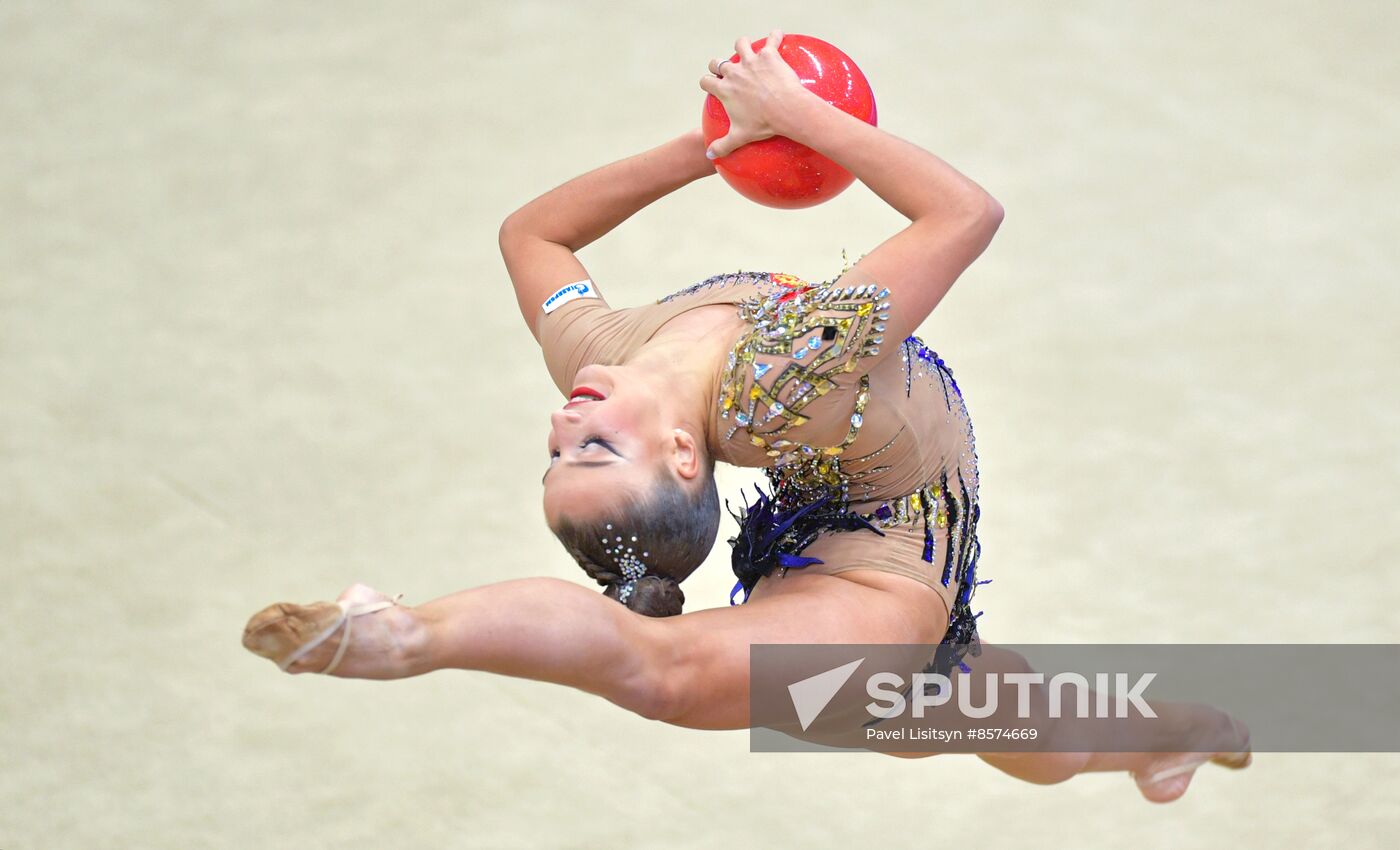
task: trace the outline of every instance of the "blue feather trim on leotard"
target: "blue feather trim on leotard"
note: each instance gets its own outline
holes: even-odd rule
[[[730,605],[735,604],[735,596],[743,589],[745,603],[757,582],[777,568],[799,568],[824,562],[819,559],[800,556],[801,551],[825,530],[846,531],[868,529],[884,537],[883,533],[867,520],[838,503],[835,490],[822,491],[806,503],[794,506],[783,506],[756,486],[757,498],[750,504],[745,496],[745,506],[737,513],[730,511],[740,526],[738,534],[729,540],[732,550],[732,567],[738,580],[730,593]]]

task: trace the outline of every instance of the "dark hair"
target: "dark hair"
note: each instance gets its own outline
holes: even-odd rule
[[[715,543],[720,519],[720,508],[712,458],[706,458],[700,478],[688,486],[667,468],[662,468],[649,491],[627,494],[620,508],[594,521],[580,522],[562,516],[551,530],[587,574],[606,587],[604,595],[618,600],[625,578],[621,567],[607,549],[618,544],[614,540],[619,536],[646,565],[646,574],[636,581],[625,603],[629,609],[648,616],[661,617],[681,614],[685,596],[679,586],[704,560]]]

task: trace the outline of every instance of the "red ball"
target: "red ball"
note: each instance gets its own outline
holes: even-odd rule
[[[714,161],[718,172],[741,195],[765,206],[787,209],[810,207],[835,197],[854,181],[854,175],[818,152],[781,135],[745,145]],[[834,106],[873,125],[877,124],[874,94],[862,72],[846,54],[827,42],[809,35],[785,34],[779,48],[779,55],[794,69],[804,86]],[[727,134],[731,123],[720,99],[707,94],[702,113],[702,130],[706,145]],[[766,43],[766,37],[751,44],[756,52]],[[729,61],[740,62],[737,53]]]

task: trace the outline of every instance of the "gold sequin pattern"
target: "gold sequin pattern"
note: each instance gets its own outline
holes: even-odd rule
[[[772,280],[787,291],[765,297],[751,297],[738,304],[748,327],[729,354],[721,384],[720,416],[733,422],[725,438],[732,438],[741,427],[754,445],[783,455],[801,444],[781,438],[788,430],[810,421],[801,412],[809,403],[838,387],[838,375],[853,371],[864,356],[878,354],[888,313],[888,291],[873,284],[852,287],[812,286],[791,275],[772,275]],[[853,413],[852,428],[858,431],[861,419]]]

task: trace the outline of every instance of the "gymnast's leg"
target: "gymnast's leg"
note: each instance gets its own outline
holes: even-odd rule
[[[1153,700],[1147,702],[1159,720],[1141,726],[1142,744],[1154,747],[1150,752],[1114,752],[1105,727],[1066,716],[1054,719],[1048,715],[1045,685],[1032,685],[1028,704],[1032,712],[1031,721],[1045,750],[1061,751],[990,752],[978,754],[983,761],[1012,776],[1036,784],[1055,784],[1085,772],[1126,771],[1133,776],[1143,796],[1154,802],[1170,802],[1185,793],[1195,768],[1210,760],[1235,768],[1248,765],[1248,730],[1224,711],[1206,705]],[[1006,673],[1036,673],[1023,655],[982,641],[980,655],[965,660],[973,670],[968,681],[974,686],[970,705],[986,705],[984,689],[976,686],[987,673],[995,673],[999,682]],[[990,725],[1014,726],[1019,723],[1009,708],[1017,703],[1016,691],[1006,684],[996,703],[1007,715],[1003,723],[991,718]],[[922,752],[901,752],[888,754],[912,759],[937,754]],[[1090,692],[1090,703],[1097,698]]]
[[[764,643],[936,643],[942,636],[928,610],[942,610],[934,591],[900,576],[896,589],[823,575],[790,575],[773,587],[761,582],[748,603],[662,618],[644,617],[584,586],[552,578],[530,578],[502,582],[452,594],[417,607],[391,606],[352,621],[351,642],[334,672],[339,676],[376,679],[401,678],[449,668],[478,670],[557,683],[590,692],[643,716],[690,728],[741,729],[749,726],[749,646]],[[252,617],[243,636],[245,647],[278,661],[330,624],[341,610],[333,602],[309,606],[272,605]],[[339,651],[339,634],[334,634],[288,668],[292,673],[322,671]],[[388,598],[359,584],[341,596],[345,603],[365,604]]]

